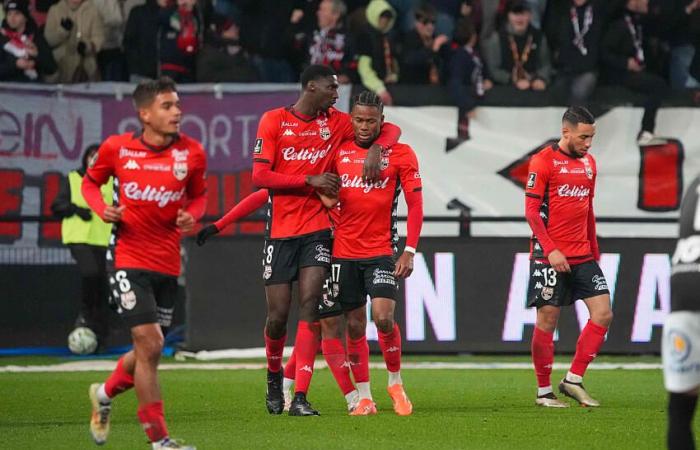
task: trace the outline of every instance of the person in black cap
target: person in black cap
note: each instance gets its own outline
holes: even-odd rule
[[[508,6],[507,21],[498,32],[494,33],[483,44],[483,54],[496,84],[511,84],[519,90],[531,90],[542,91],[548,86],[551,68],[547,43],[543,33],[530,24],[531,15],[527,3],[521,0],[513,0]]]
[[[44,76],[56,72],[56,65],[49,47],[30,15],[29,10],[28,0],[6,0],[3,5],[5,14],[0,30],[0,81],[28,82],[35,81],[42,81]]]

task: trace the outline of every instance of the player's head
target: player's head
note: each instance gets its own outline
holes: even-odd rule
[[[354,97],[351,112],[352,123],[355,136],[355,142],[362,147],[369,147],[374,141],[380,133],[384,118],[383,113],[383,104],[380,98],[375,93],[368,91],[364,91]]]
[[[337,75],[333,69],[327,66],[321,65],[311,65],[302,72],[300,79],[304,96],[315,106],[317,110],[324,111],[331,107],[338,100],[338,80]]]
[[[148,128],[157,133],[162,134],[173,134],[179,131],[182,112],[181,112],[178,94],[175,82],[168,77],[162,77],[156,80],[149,80],[140,82],[134,91],[132,96],[135,109],[144,128]]]
[[[87,147],[84,152],[81,159],[81,170],[86,171],[89,166],[91,166],[97,155],[99,148],[99,144],[92,144]]]
[[[562,140],[566,151],[572,156],[576,158],[580,158],[586,155],[592,145],[592,141],[595,134],[595,118],[586,108],[578,106],[571,106],[565,112],[562,119]]]

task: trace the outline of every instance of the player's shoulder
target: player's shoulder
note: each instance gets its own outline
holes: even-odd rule
[[[116,134],[108,136],[100,145],[100,151],[102,154],[109,153],[113,153],[125,147],[132,147],[132,144],[135,139],[135,132],[126,132],[121,134]]]
[[[557,150],[554,145],[549,145],[534,153],[530,158],[530,165],[545,165],[553,160],[556,156]]]
[[[399,142],[395,144],[391,147],[391,151],[393,155],[401,157],[407,157],[416,156],[415,152],[411,146],[407,144]]]
[[[342,111],[334,107],[330,107],[325,113],[326,116],[330,119],[344,119],[350,116],[347,112]]]
[[[183,146],[190,150],[194,152],[204,152],[203,146],[200,141],[184,133],[180,133],[178,136],[178,141],[175,145],[179,146]]]

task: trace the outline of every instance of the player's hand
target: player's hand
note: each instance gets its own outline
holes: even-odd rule
[[[338,202],[338,198],[336,197],[331,197],[323,194],[317,191],[317,195],[319,196],[321,200],[323,205],[327,208],[332,208],[336,206]]]
[[[643,66],[635,59],[637,58],[630,57],[632,58],[628,58],[627,64],[627,68],[629,71],[636,72],[640,72],[643,70]]]
[[[123,213],[126,207],[124,206],[114,207],[116,206],[107,206],[104,211],[103,216],[103,220],[107,223],[115,223],[121,221]]]
[[[322,194],[331,197],[337,197],[340,186],[340,179],[337,174],[325,172],[319,175],[313,175],[307,176],[306,181],[307,184],[317,189]]]
[[[176,221],[176,225],[179,227],[182,232],[187,232],[192,231],[196,223],[194,217],[188,212],[182,209],[179,209],[177,215]]]
[[[530,89],[531,85],[530,81],[524,78],[520,78],[522,79],[518,79],[515,83],[515,87],[520,90],[526,90]]]
[[[203,246],[210,237],[215,235],[219,233],[219,229],[213,224],[209,224],[200,230],[197,234],[196,238],[196,242],[198,246]]]
[[[365,159],[363,169],[363,181],[367,184],[371,184],[379,181],[381,172],[381,166],[380,168],[382,153],[382,147],[374,143],[370,148]]]
[[[535,79],[534,81],[533,79],[531,86],[533,90],[538,91],[542,91],[546,89],[546,84],[543,80],[539,79]]]
[[[410,276],[413,270],[414,266],[414,253],[404,251],[396,263],[395,267],[394,276],[401,278],[406,278]]]
[[[83,221],[90,221],[92,218],[92,213],[90,209],[76,206],[75,210],[75,214],[79,216]]]
[[[558,272],[570,272],[571,270],[567,260],[564,254],[560,251],[556,249],[550,253],[548,257],[548,260],[552,268],[553,268]]]

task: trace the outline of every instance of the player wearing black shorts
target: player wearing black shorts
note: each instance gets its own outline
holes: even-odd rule
[[[559,391],[586,406],[599,406],[599,402],[591,398],[583,386],[583,376],[590,362],[595,358],[605,339],[612,317],[609,291],[606,280],[598,264],[600,257],[596,234],[593,200],[595,190],[596,168],[595,160],[589,152],[595,132],[595,119],[584,107],[570,107],[563,116],[561,138],[558,143],[541,150],[531,158],[526,188],[526,218],[533,232],[531,243],[531,275],[528,293],[528,305],[537,308],[537,317],[532,339],[531,351],[538,385],[536,405],[559,408],[570,406],[556,397],[551,386],[551,374],[554,357],[553,334],[556,328],[561,308],[582,299],[588,308],[590,318],[579,337],[574,358],[569,371],[559,384]]]
[[[669,394],[667,443],[670,450],[695,449],[692,424],[697,402],[700,385],[700,176],[692,182],[685,195],[681,206],[679,239],[672,260],[671,285],[671,312],[667,317],[664,324],[662,343],[662,352],[665,386]]]

